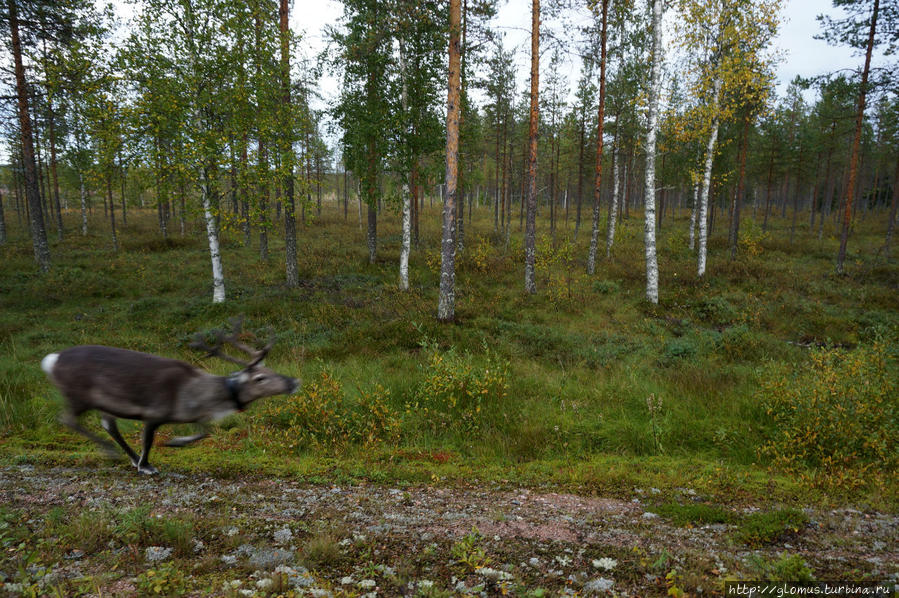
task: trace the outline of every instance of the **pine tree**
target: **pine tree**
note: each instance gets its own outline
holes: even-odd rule
[[[455,319],[455,261],[456,241],[455,237],[459,147],[459,124],[461,107],[461,0],[450,0],[449,11],[449,55],[447,111],[446,178],[446,195],[443,208],[441,252],[441,271],[437,319],[445,323]]]

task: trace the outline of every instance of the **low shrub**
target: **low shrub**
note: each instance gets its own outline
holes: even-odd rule
[[[693,524],[731,523],[734,519],[733,513],[721,507],[702,503],[694,503],[682,504],[674,502],[668,502],[654,508],[655,512],[670,519],[677,525],[684,526]]]
[[[614,280],[604,279],[606,280],[598,280],[593,283],[593,289],[595,293],[606,295],[620,293],[620,284]]]
[[[351,444],[370,446],[398,435],[399,422],[389,404],[389,392],[378,385],[371,391],[362,391],[357,401],[349,401],[339,380],[330,372],[323,370],[318,380],[306,384],[302,392],[281,401],[270,401],[260,414],[262,420],[282,426],[280,432],[284,444],[291,448],[305,448],[309,447],[332,450],[342,449]]]
[[[777,560],[769,559],[762,555],[752,554],[747,558],[747,564],[759,578],[768,581],[784,581],[803,582],[814,581],[813,572],[801,555],[795,554],[782,554]]]
[[[179,556],[186,556],[191,554],[192,544],[194,537],[194,522],[184,517],[159,517],[151,515],[149,506],[141,506],[121,513],[117,516],[114,536],[127,544],[142,546],[160,545],[173,547]]]
[[[696,301],[693,308],[694,312],[701,319],[717,325],[724,325],[729,324],[737,320],[739,315],[738,311],[726,298],[719,296],[712,296],[714,297],[702,298]]]
[[[666,343],[662,350],[659,360],[659,364],[666,367],[676,365],[683,361],[689,360],[696,356],[699,351],[698,344],[695,338],[688,336],[683,336],[672,339]]]
[[[739,324],[728,328],[722,332],[719,345],[724,355],[732,361],[750,360],[759,357],[758,353],[762,345],[762,341],[757,333],[752,331],[746,324]]]
[[[138,588],[143,596],[180,596],[185,594],[187,590],[187,585],[184,573],[175,565],[171,563],[163,563],[157,567],[149,569],[137,576],[136,580]]]
[[[849,489],[865,484],[870,471],[895,471],[899,462],[896,443],[899,436],[899,414],[897,410],[897,370],[895,357],[888,354],[883,345],[875,345],[850,351],[839,349],[813,349],[808,367],[793,373],[783,367],[769,373],[762,381],[761,401],[773,423],[772,435],[759,450],[777,468],[811,478],[821,484]]]
[[[442,352],[435,343],[426,342],[424,346],[428,355],[422,378],[414,392],[412,400],[406,404],[406,414],[434,433],[449,431],[466,434],[489,428],[499,428],[509,416],[505,407],[509,389],[509,364],[485,347],[486,359],[482,364],[477,362],[470,353],[457,351],[454,347]]]
[[[734,535],[734,539],[751,547],[757,548],[777,541],[787,534],[792,533],[799,533],[808,523],[808,517],[802,512],[795,509],[783,509],[766,512],[758,512],[749,514],[742,518]]]

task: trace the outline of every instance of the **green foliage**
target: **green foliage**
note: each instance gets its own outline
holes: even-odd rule
[[[316,448],[334,451],[344,449],[349,445],[354,444],[372,447],[382,442],[393,440],[397,437],[399,422],[390,404],[389,391],[378,385],[371,391],[362,391],[354,402],[347,397],[339,380],[330,371],[322,370],[319,379],[305,385],[303,392],[284,399],[269,401],[259,415],[262,420],[280,427],[282,441],[290,448]]]
[[[539,239],[537,246],[536,272],[548,298],[555,305],[567,305],[581,297],[582,288],[586,280],[586,276],[577,260],[577,247],[572,241],[567,239],[563,242],[555,243],[548,237],[544,236]]]
[[[734,322],[738,317],[737,311],[731,303],[725,298],[721,296],[699,298],[694,304],[693,309],[697,316],[704,320],[717,325],[724,325]]]
[[[472,354],[452,348],[442,352],[436,343],[427,340],[423,345],[427,358],[422,379],[415,391],[412,399],[406,406],[406,414],[436,433],[448,431],[469,434],[485,429],[495,429],[503,426],[511,420],[507,407],[509,388],[509,363],[486,348],[483,363],[479,363]]]
[[[663,348],[660,358],[660,364],[666,366],[673,366],[682,361],[687,361],[693,358],[697,355],[698,351],[697,343],[695,338],[688,336],[674,338],[667,342]]]
[[[720,347],[723,354],[731,361],[740,361],[752,358],[760,358],[759,351],[762,345],[762,342],[759,335],[751,330],[747,324],[741,324],[729,327],[722,332],[720,340]]]
[[[122,512],[116,517],[117,521],[114,527],[114,537],[127,544],[142,546],[161,545],[173,547],[178,555],[185,556],[191,554],[192,542],[194,535],[194,524],[192,520],[182,517],[155,516],[151,514],[151,506],[142,506]]]
[[[814,573],[801,555],[784,553],[780,555],[777,560],[769,559],[760,554],[753,554],[749,555],[747,564],[759,578],[768,581],[785,581],[806,582],[815,580]]]
[[[650,429],[654,444],[655,454],[662,454],[664,451],[661,439],[662,435],[661,424],[663,405],[661,397],[657,397],[652,393],[646,400],[647,409],[649,416]]]
[[[652,509],[658,514],[669,518],[677,525],[683,526],[696,524],[729,523],[735,520],[733,512],[718,506],[701,503],[687,503],[667,502]]]
[[[621,291],[619,283],[613,280],[604,279],[606,280],[598,280],[593,283],[593,290],[598,293],[604,295],[615,294]]]
[[[616,260],[599,263],[598,281],[614,280],[618,290],[594,290],[592,280],[578,288],[585,300],[555,304],[544,295],[522,297],[518,269],[510,257],[491,247],[481,270],[458,273],[461,325],[441,326],[433,323],[434,286],[422,254],[411,262],[411,278],[423,281],[409,293],[398,293],[392,259],[368,266],[357,222],[326,205],[325,225],[308,227],[301,291],[280,286],[280,266],[260,266],[256,246],[242,247],[237,233],[223,233],[233,294],[226,305],[211,305],[203,290],[208,273],[202,241],[194,238],[150,248],[158,235],[156,214],[133,207],[122,252],[110,255],[102,227],[94,237],[68,236],[60,245],[67,258],[46,277],[30,275],[31,250],[25,231],[14,228],[0,273],[5,310],[0,310],[0,421],[5,464],[21,458],[64,464],[95,464],[101,457],[93,445],[55,422],[61,399],[39,368],[40,359],[49,352],[88,342],[131,348],[192,361],[197,358],[186,346],[194,331],[213,329],[235,314],[246,313],[256,327],[278,330],[269,366],[312,383],[318,396],[272,397],[230,419],[206,441],[183,451],[160,447],[153,450],[169,469],[254,471],[262,467],[288,474],[298,469],[320,475],[323,462],[362,478],[429,480],[431,474],[469,476],[469,465],[504,479],[537,479],[601,480],[623,488],[628,480],[651,478],[659,488],[672,475],[726,494],[749,483],[743,475],[751,473],[753,492],[768,493],[757,477],[758,446],[775,439],[776,422],[757,393],[765,380],[780,378],[811,389],[817,381],[804,382],[809,343],[866,339],[895,343],[895,266],[864,258],[868,274],[831,281],[831,251],[814,252],[814,244],[797,237],[797,249],[757,261],[767,283],[712,273],[707,283],[673,286],[659,311],[647,314],[640,301],[643,283],[637,262],[642,235],[618,236]],[[491,374],[505,369],[505,380],[482,406],[474,433],[470,410],[450,412],[447,396],[482,381],[488,360]],[[797,461],[788,482],[778,473],[777,497],[818,480],[815,469]],[[895,494],[878,464],[869,473],[879,482],[864,489],[872,502],[893,501]],[[428,252],[439,221],[426,198],[422,214],[422,253]],[[469,240],[492,227],[492,210],[475,207]],[[860,223],[857,237],[873,247],[882,241],[872,219]],[[397,222],[386,218],[381,229],[387,251],[398,243]],[[443,421],[405,407],[418,401],[420,406],[442,405]],[[453,393],[431,395],[424,382],[436,375]],[[663,398],[663,410],[653,421],[645,400],[651,395]],[[643,467],[657,459],[678,464],[676,473]],[[227,365],[206,359],[201,366],[221,375],[231,371]],[[85,414],[83,424],[103,435],[95,414]],[[687,272],[686,257],[673,256],[672,270]],[[439,343],[440,351],[418,345],[423,334]],[[122,422],[126,439],[135,443],[135,426]],[[723,467],[727,475],[701,473],[712,464]],[[322,362],[339,390],[335,391],[322,375]],[[583,255],[590,236],[579,235],[579,255]],[[419,454],[449,456],[440,460],[409,458]],[[832,491],[820,483],[813,491],[824,496]],[[621,226],[640,232],[633,217]],[[179,264],[179,276],[170,276],[172,263]],[[281,240],[272,232],[272,251]],[[698,466],[683,469],[684,459]]]
[[[50,523],[55,532],[59,534],[64,542],[68,545],[88,553],[98,552],[106,548],[109,541],[115,537],[113,531],[110,510],[93,511],[89,510],[83,510],[63,520],[64,513],[60,510],[57,517],[52,518]]]
[[[184,574],[174,563],[163,563],[156,567],[149,569],[137,576],[137,586],[143,596],[181,596],[187,592],[187,586]]]
[[[896,399],[898,392],[896,359],[882,343],[850,350],[838,349],[813,349],[808,366],[794,373],[776,367],[763,378],[760,399],[774,425],[774,432],[760,450],[761,454],[769,458],[775,467],[804,476],[811,476],[817,483],[848,489],[865,484],[870,474],[877,471],[895,471],[899,461],[897,442],[899,435],[899,416]]]
[[[487,555],[485,550],[482,546],[484,539],[479,530],[474,526],[472,530],[451,546],[451,556],[455,559],[455,563],[465,575],[476,572],[480,568],[485,567],[491,563],[492,559]]]
[[[306,567],[312,569],[332,566],[340,560],[341,556],[341,550],[339,544],[339,539],[333,531],[325,529],[319,529],[304,541],[300,549],[301,560]]]
[[[22,527],[15,526],[21,517],[19,513],[4,506],[0,506],[0,549],[5,550],[24,539],[22,536],[26,530]]]
[[[808,517],[802,512],[795,509],[781,509],[765,512],[757,512],[749,514],[743,517],[734,533],[735,540],[753,547],[760,547],[777,541],[787,534],[800,532],[808,523]]]

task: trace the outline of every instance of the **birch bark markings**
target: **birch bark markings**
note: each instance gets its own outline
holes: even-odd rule
[[[708,242],[708,210],[711,176],[720,121],[718,107],[720,100],[722,82],[720,78],[716,77],[713,82],[712,113],[712,121],[707,144],[702,184],[700,192],[698,220],[699,228],[698,277],[702,277],[706,270]]]
[[[7,241],[7,234],[3,204],[2,192],[0,195],[0,245],[5,245]]]
[[[198,158],[198,167],[201,196],[201,201],[206,229],[213,277],[213,303],[223,303],[226,298],[222,263],[215,216],[212,209],[205,151],[201,149],[201,154]],[[198,132],[204,130],[202,105],[200,99],[201,80],[203,75],[199,72],[198,53],[194,37],[195,31],[194,14],[190,3],[185,3],[185,36],[188,47],[189,69],[193,79],[194,126]],[[182,204],[182,214],[185,209]]]
[[[616,139],[613,143],[613,161],[612,165],[613,183],[613,193],[609,209],[609,218],[607,228],[606,251],[606,259],[611,258],[611,250],[614,242],[615,230],[618,214],[619,192],[619,155],[620,153],[617,140],[617,135],[618,123],[616,118]]]
[[[655,224],[655,163],[656,141],[658,126],[658,112],[660,77],[662,54],[662,0],[652,0],[652,33],[651,68],[650,86],[648,103],[647,132],[645,146],[646,157],[645,180],[645,197],[644,230],[646,273],[646,297],[651,303],[658,304],[658,267],[656,251]]]
[[[400,289],[409,290],[409,258],[411,246],[411,215],[409,181],[404,177],[402,187],[402,239],[399,268],[400,272]],[[404,114],[408,112],[408,84],[406,76],[405,49],[404,41],[399,40],[399,53],[400,75],[402,81],[401,96],[401,104]]]
[[[537,139],[539,119],[539,38],[540,8],[539,0],[532,0],[531,61],[530,121],[529,122],[527,198],[525,232],[525,291],[530,294],[535,294],[537,290],[535,276],[536,247],[535,249],[537,199],[536,194],[537,152]]]
[[[455,293],[455,238],[456,204],[458,173],[459,135],[461,83],[461,42],[460,38],[461,22],[461,0],[450,0],[448,89],[447,110],[446,184],[447,189],[443,209],[443,225],[441,247],[441,272],[437,319],[445,322],[454,321]]]
[[[691,251],[695,249],[695,242],[697,218],[699,208],[698,204],[699,196],[699,185],[694,183],[693,190],[693,200],[691,212],[691,217],[689,233],[689,248]]]

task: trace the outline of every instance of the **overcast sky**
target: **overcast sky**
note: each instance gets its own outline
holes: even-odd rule
[[[777,66],[778,82],[778,93],[782,95],[789,81],[798,75],[809,77],[844,69],[858,69],[864,57],[846,47],[835,47],[813,37],[821,31],[815,16],[822,13],[838,16],[842,13],[833,8],[829,0],[786,0],[780,30],[774,42],[775,48],[781,51],[782,59]],[[336,0],[293,0],[290,20],[292,29],[303,36],[301,46],[305,55],[311,59],[326,46],[326,28],[337,24],[342,14],[342,4]],[[506,47],[515,51],[519,93],[523,90],[529,75],[529,54],[530,2],[526,0],[500,0],[501,4],[493,27],[503,35]],[[586,9],[574,15],[566,24],[547,22],[546,26],[552,34],[563,39],[577,39],[576,26],[587,22],[590,16]],[[338,80],[326,71],[319,85],[322,98],[316,108],[323,109],[333,105],[338,89]],[[580,61],[573,56],[561,66],[563,73],[572,87],[576,84],[580,69]],[[123,0],[113,0],[124,26],[132,13],[134,5]],[[875,65],[884,61],[883,56],[875,56]],[[809,91],[806,99],[813,100],[814,91]],[[548,60],[548,56],[543,55],[544,65]],[[0,154],[5,154],[4,148],[0,146]]]
[[[782,95],[788,83],[797,75],[808,77],[825,74],[841,69],[858,69],[864,57],[846,47],[835,47],[813,37],[821,31],[816,15],[825,13],[835,16],[842,14],[828,0],[786,0],[780,29],[773,46],[781,51],[782,59],[777,66],[778,93]],[[529,54],[530,2],[526,0],[499,0],[502,2],[494,25],[504,36],[506,47],[516,50],[516,61],[519,79],[519,92],[523,89],[529,74]],[[323,0],[312,2],[295,1],[290,22],[295,32],[304,32],[310,50],[318,51],[324,44],[324,28],[337,22],[342,13],[342,5],[337,0]],[[573,58],[564,65],[562,70],[572,87],[576,84],[580,69],[580,62]],[[321,83],[322,95],[327,99],[337,93],[337,80],[326,74]],[[566,27],[550,23],[558,36],[571,37],[571,21]],[[584,23],[590,14],[586,10],[574,17],[573,24]],[[814,91],[807,93],[807,99],[812,100]],[[875,57],[875,64],[883,58]]]
[[[843,15],[842,11],[834,8],[829,0],[785,0],[779,32],[773,44],[781,58],[776,66],[778,95],[783,95],[788,83],[797,76],[811,77],[845,69],[859,69],[864,58],[858,52],[845,47],[836,47],[814,38],[821,30],[816,16],[823,13],[836,17]],[[514,50],[518,76],[518,92],[523,91],[529,77],[530,27],[530,2],[526,0],[500,0],[501,4],[493,26],[503,35],[506,47]],[[301,0],[295,0],[290,19],[295,32],[303,32],[311,50],[323,47],[323,31],[326,26],[335,24],[342,14],[342,5],[335,0],[305,3]],[[562,39],[578,39],[573,26],[587,23],[591,17],[586,9],[573,16],[566,24],[546,22],[554,35]],[[561,68],[573,90],[579,76],[581,65],[578,57],[572,56]],[[330,105],[338,90],[338,81],[326,74],[320,84],[325,105]],[[814,101],[814,88],[805,93],[806,101]],[[874,64],[882,62],[884,57],[875,55]],[[544,64],[549,60],[545,54],[542,59]]]

